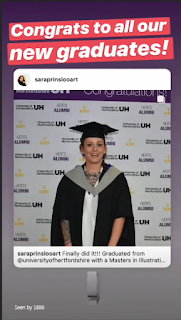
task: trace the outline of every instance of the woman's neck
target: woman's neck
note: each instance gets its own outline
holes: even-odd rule
[[[85,170],[88,172],[92,173],[96,173],[100,172],[100,171],[102,167],[102,162],[97,164],[87,163],[86,161],[85,166]]]

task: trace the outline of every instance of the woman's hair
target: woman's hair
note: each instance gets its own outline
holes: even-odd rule
[[[20,75],[18,79],[18,83],[22,82],[20,80],[21,77],[23,77],[24,82],[25,80],[25,79],[23,75]]]
[[[85,138],[82,136],[80,139],[81,145],[83,146]],[[105,145],[105,136],[104,138],[100,138],[103,139]]]

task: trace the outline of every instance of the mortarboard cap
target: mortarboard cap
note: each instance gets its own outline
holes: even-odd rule
[[[105,140],[105,135],[119,130],[112,128],[105,124],[101,124],[96,122],[90,122],[83,125],[79,125],[72,127],[68,128],[82,133],[83,133],[82,137],[81,138],[81,144],[86,138],[90,137],[94,137],[101,138]]]

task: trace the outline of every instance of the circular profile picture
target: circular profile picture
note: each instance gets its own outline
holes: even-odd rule
[[[18,81],[19,85],[23,86],[27,86],[30,82],[30,77],[29,76],[24,74],[25,75],[21,75],[18,77]]]

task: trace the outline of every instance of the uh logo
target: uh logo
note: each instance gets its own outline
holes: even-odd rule
[[[171,241],[171,236],[162,236],[162,240],[165,241]]]
[[[146,171],[140,171],[140,176],[143,176],[141,177],[146,176],[150,176],[150,172]]]
[[[61,94],[65,94],[63,93],[69,94],[70,92],[70,90],[51,90],[51,93],[56,94],[60,93]]]
[[[143,128],[151,128],[151,123],[141,123],[140,127]]]
[[[166,193],[172,192],[171,191],[171,189],[169,188],[163,188],[163,192]]]

